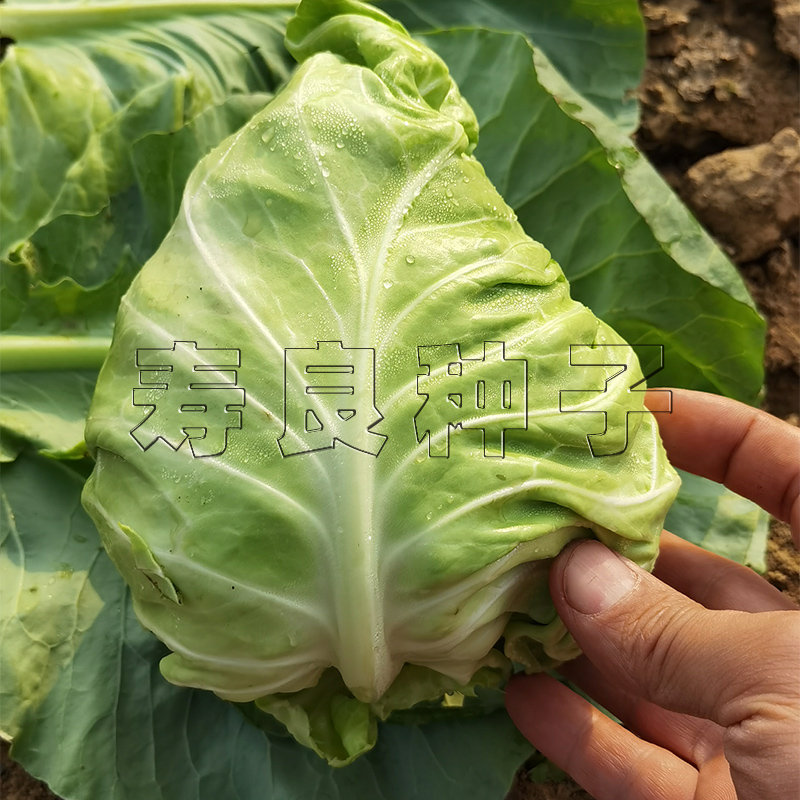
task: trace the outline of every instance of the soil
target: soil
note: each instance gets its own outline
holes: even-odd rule
[[[44,784],[37,781],[30,776],[17,764],[8,757],[8,745],[2,741],[2,760],[0,770],[0,796],[5,800],[52,800],[57,797],[51,793]]]
[[[798,268],[798,220],[800,216],[800,35],[800,0],[642,0],[648,28],[648,63],[640,93],[643,109],[642,122],[636,138],[641,147],[738,266],[769,326],[766,354],[766,390],[763,408],[797,426],[800,422],[800,272]],[[769,543],[767,579],[800,604],[800,559],[791,542],[788,526],[773,520]],[[56,797],[9,759],[7,746],[3,743],[0,794],[5,800],[43,800]],[[556,784],[532,784],[522,768],[506,800],[591,800],[590,796],[570,780]]]

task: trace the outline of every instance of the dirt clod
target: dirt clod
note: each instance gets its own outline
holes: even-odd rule
[[[771,583],[785,593],[796,603],[800,606],[800,563],[797,558],[792,541],[789,524],[773,520],[771,529],[767,555],[768,571],[766,576]]]
[[[774,0],[773,6],[776,19],[775,34],[775,41],[779,50],[800,60],[800,0]]]
[[[768,333],[765,362],[768,373],[787,370],[793,373],[796,381],[800,371],[800,270],[798,266],[798,248],[793,240],[787,239],[757,263],[743,265],[741,270],[755,301],[768,320]]]
[[[684,198],[701,221],[712,230],[737,261],[743,262],[755,259],[778,247],[785,236],[795,232],[800,221],[800,135],[788,126],[780,131],[768,142],[748,147],[731,148],[699,160],[687,171],[684,187]]]
[[[671,149],[702,156],[732,144],[747,145],[766,142],[787,125],[800,131],[800,92],[797,75],[797,61],[775,47],[775,18],[768,2],[735,0],[645,0],[642,5],[649,31],[649,59],[640,93],[643,106],[639,143],[657,156]]]

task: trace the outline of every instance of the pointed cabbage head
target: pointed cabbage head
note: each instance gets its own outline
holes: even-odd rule
[[[83,496],[110,554],[129,584],[139,619],[171,648],[160,668],[168,681],[212,690],[224,699],[256,702],[333,764],[344,764],[375,744],[376,718],[448,692],[502,684],[515,660],[530,670],[545,669],[578,653],[548,597],[547,572],[552,558],[571,540],[593,536],[646,568],[654,563],[661,524],[678,485],[640,391],[628,391],[642,377],[632,349],[570,294],[565,276],[544,247],[527,236],[472,154],[479,135],[475,118],[441,60],[384,13],[350,0],[304,0],[288,28],[287,45],[300,64],[289,84],[242,129],[200,162],[189,180],[178,221],[122,301],[111,350],[101,375],[86,431],[97,464]]]

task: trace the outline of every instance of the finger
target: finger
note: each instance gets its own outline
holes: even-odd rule
[[[723,750],[723,728],[709,720],[682,714],[658,707],[635,694],[630,686],[624,683],[616,676],[610,679],[597,669],[584,655],[559,667],[559,672],[578,686],[589,696],[617,717],[631,730],[641,738],[671,751],[687,762],[699,767],[716,757]]]
[[[506,689],[506,707],[516,726],[539,751],[570,775],[597,800],[693,800],[698,777],[696,769],[668,751],[643,741],[611,720],[585,700],[554,679],[544,675],[513,677]]]
[[[709,719],[726,728],[759,713],[758,699],[767,693],[793,695],[795,691],[794,665],[800,641],[800,615],[793,611],[772,611],[756,614],[733,611],[707,610],[592,539],[570,547],[557,558],[550,572],[550,588],[558,613],[587,657],[608,677],[618,679],[638,695],[663,708]]]
[[[709,609],[731,609],[752,612],[779,610],[792,610],[798,608],[790,599],[749,568],[707,551],[664,530],[661,538],[660,549],[653,574],[665,583]]]
[[[759,410],[730,399],[701,392],[673,389],[672,413],[656,413],[660,433],[670,460],[674,466],[723,484],[731,490],[752,500],[777,518],[790,523],[795,544],[800,548],[800,429]],[[660,405],[660,397],[645,398],[647,403]]]
[[[746,795],[738,793],[732,778],[730,765],[723,752],[719,751],[713,758],[703,764],[699,772],[696,793],[697,800],[745,800]],[[753,795],[753,797],[761,797],[761,795]]]

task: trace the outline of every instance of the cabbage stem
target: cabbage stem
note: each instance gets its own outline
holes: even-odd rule
[[[27,3],[22,6],[0,6],[0,27],[4,36],[17,40],[27,40],[35,37],[63,33],[65,26],[77,26],[81,28],[126,24],[144,19],[170,18],[176,15],[187,14],[233,13],[239,11],[258,11],[280,9],[293,10],[297,5],[297,0],[142,0],[134,3],[125,1],[90,5],[80,2],[53,3],[49,2]]]
[[[109,337],[28,336],[2,336],[0,340],[0,369],[3,373],[63,369],[99,369],[103,362],[112,341]]]

